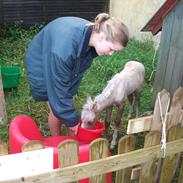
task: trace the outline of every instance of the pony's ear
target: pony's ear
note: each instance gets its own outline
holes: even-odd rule
[[[87,102],[91,103],[92,101],[91,95],[90,97],[89,94],[86,98],[86,102]]]
[[[85,104],[88,103],[88,98],[89,96],[88,95],[84,97],[84,102]]]

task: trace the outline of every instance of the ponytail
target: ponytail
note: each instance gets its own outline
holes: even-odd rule
[[[100,26],[101,24],[109,19],[110,19],[110,15],[106,13],[101,13],[97,15],[94,22],[93,27],[93,29],[97,32],[99,32],[100,28]]]

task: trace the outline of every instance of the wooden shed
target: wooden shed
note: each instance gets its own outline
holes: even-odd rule
[[[153,35],[154,35],[161,31],[161,37],[160,44],[158,61],[155,78],[154,87],[154,99],[160,90],[165,89],[171,93],[171,96],[179,86],[183,86],[183,0],[167,0],[144,27],[141,31],[151,31]]]
[[[5,26],[14,25],[16,21],[17,22],[22,22],[20,23],[24,26],[28,26],[36,24],[45,22],[46,23],[55,18],[62,16],[77,16],[85,18],[91,20],[99,13],[108,11],[109,0],[39,0],[35,1],[31,0],[0,0],[0,26]]]

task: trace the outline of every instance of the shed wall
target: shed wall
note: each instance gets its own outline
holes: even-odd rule
[[[158,92],[164,88],[172,94],[174,93],[176,89],[180,86],[183,86],[183,12],[183,0],[181,0],[171,11],[164,19],[162,29],[160,46],[160,50],[158,62],[156,75],[154,85],[154,98],[156,97],[157,93]]]
[[[142,41],[145,39],[151,39],[157,44],[159,43],[160,35],[160,34],[153,36],[151,32],[141,32],[141,30],[144,26],[158,10],[166,0],[152,0],[154,1],[148,0],[122,0],[110,0],[110,11],[111,15],[119,17],[123,20],[125,24],[129,27],[130,37],[135,37],[135,39],[142,40]]]

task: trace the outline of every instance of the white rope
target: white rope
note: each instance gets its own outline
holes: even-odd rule
[[[158,48],[159,48],[159,43],[158,43],[155,48],[155,50],[153,56],[152,65],[153,71],[152,71],[148,80],[148,81],[152,81],[151,80],[153,76],[154,72],[156,72],[156,71],[155,67],[156,69],[155,64],[155,60]]]
[[[169,98],[167,106],[164,117],[163,115],[162,106],[160,96],[160,91],[158,94],[158,98],[160,110],[161,119],[162,123],[162,131],[161,144],[162,144],[161,148],[163,151],[163,157],[165,157],[166,151],[166,124],[168,111],[170,102],[170,98]]]

